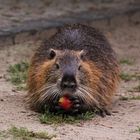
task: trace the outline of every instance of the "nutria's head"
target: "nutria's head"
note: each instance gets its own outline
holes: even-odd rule
[[[60,91],[61,96],[65,95],[66,94],[75,94],[78,88],[80,83],[82,84],[83,82],[84,71],[82,69],[82,62],[84,59],[84,52],[83,50],[79,51],[75,51],[65,50],[64,51],[54,50],[51,49],[49,54],[54,56],[49,59],[54,59],[54,62],[51,69],[50,68],[50,73],[48,73],[48,77],[51,76],[50,79],[52,78],[52,74],[57,78],[53,81],[50,82],[54,82],[52,83],[57,84],[57,87]],[[49,80],[48,81],[49,83]]]
[[[31,98],[34,103],[35,107],[33,108],[39,108],[47,104],[51,105],[52,101],[58,99],[63,96],[67,95],[68,96],[77,96],[81,101],[89,106],[89,107],[94,105],[97,104],[96,97],[94,97],[100,77],[101,73],[93,63],[89,60],[87,60],[86,56],[86,52],[82,50],[78,51],[70,50],[58,50],[50,49],[47,54],[47,58],[46,59],[43,63],[38,69],[35,76],[37,85],[36,86],[36,93]]]

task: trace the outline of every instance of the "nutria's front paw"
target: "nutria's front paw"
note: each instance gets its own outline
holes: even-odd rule
[[[50,107],[49,111],[55,113],[62,114],[60,113],[64,114],[62,113],[67,114],[74,115],[80,113],[82,107],[80,101],[77,97],[70,97],[68,98],[71,104],[71,107],[67,109],[65,109],[61,104],[60,106],[59,100],[61,99],[54,100],[51,106]]]
[[[49,111],[53,113],[57,113],[61,111],[63,109],[59,106],[58,101],[58,99],[57,99],[55,100],[54,100],[50,106]]]
[[[77,98],[79,97],[70,97],[70,99],[72,103],[72,108],[68,111],[72,114],[75,114],[79,113],[79,112],[81,108],[81,104],[79,99]]]

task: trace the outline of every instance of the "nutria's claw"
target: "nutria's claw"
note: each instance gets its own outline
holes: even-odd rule
[[[80,106],[80,104],[76,104],[75,107],[75,108],[79,108]]]
[[[72,112],[79,112],[80,106],[80,104],[75,104],[74,106],[73,104]]]
[[[111,112],[106,109],[102,109],[104,110],[100,110],[96,113],[102,117],[106,117],[104,116],[109,115],[110,117],[111,113]]]
[[[80,111],[77,109],[73,110],[72,113],[73,115],[78,113]]]
[[[78,104],[80,104],[80,101],[77,99],[73,101],[73,103]]]
[[[78,100],[78,97],[74,96],[71,96],[68,98],[72,101]]]

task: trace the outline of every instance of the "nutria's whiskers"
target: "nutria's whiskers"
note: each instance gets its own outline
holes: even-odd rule
[[[85,104],[87,104],[91,109],[94,105],[95,106],[99,107],[99,103],[97,99],[94,98],[94,96],[92,96],[94,92],[95,92],[97,91],[90,90],[90,88],[83,85],[81,85],[78,89],[78,91],[76,93],[77,96],[82,99]]]
[[[34,103],[31,104],[35,104],[32,106],[36,105],[37,108],[41,108],[45,103],[50,103],[54,100],[59,97],[61,92],[60,91],[57,87],[57,84],[49,84],[51,85],[46,84],[43,86],[38,90],[29,98],[28,97],[27,102],[31,102],[30,100],[31,98],[34,99]],[[37,99],[35,95],[40,95],[39,99],[38,97]]]

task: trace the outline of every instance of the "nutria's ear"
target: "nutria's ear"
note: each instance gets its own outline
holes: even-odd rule
[[[84,60],[84,56],[86,55],[86,52],[83,50],[82,49],[79,53],[81,59]]]
[[[56,55],[56,50],[52,49],[50,49],[48,54],[48,58],[51,59],[53,59]]]

